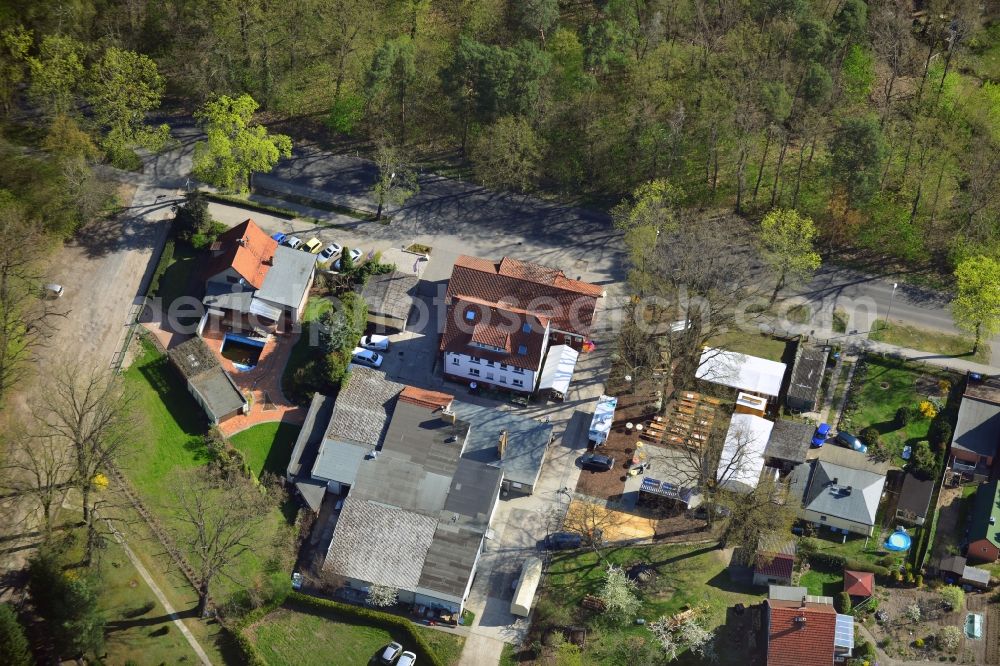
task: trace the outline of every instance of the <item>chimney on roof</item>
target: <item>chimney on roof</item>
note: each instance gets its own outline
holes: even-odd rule
[[[246,247],[247,245],[247,241],[245,237],[242,237],[237,241],[240,246]]]
[[[801,608],[805,608],[806,607],[807,599],[807,595],[803,595],[801,601]]]
[[[838,484],[839,480],[837,477],[834,477],[831,482],[835,485]]]
[[[499,458],[502,460],[504,457],[507,446],[508,440],[508,434],[507,430],[503,430],[500,434],[497,446]]]

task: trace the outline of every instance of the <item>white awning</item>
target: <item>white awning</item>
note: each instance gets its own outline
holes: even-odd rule
[[[778,397],[786,368],[786,364],[740,353],[711,348],[704,348],[696,374],[697,378],[712,383],[727,386],[744,391]]]
[[[579,354],[576,350],[567,345],[555,345],[550,348],[546,356],[539,384],[539,389],[550,389],[565,395],[568,390]]]
[[[263,317],[276,322],[280,319],[282,312],[281,308],[276,307],[258,298],[254,298],[251,302],[249,309],[249,313]]]

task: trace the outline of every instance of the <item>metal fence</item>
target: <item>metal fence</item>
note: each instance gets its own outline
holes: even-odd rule
[[[124,330],[117,350],[113,355],[110,366],[112,371],[117,375],[121,372],[129,347],[134,336],[136,327],[139,325],[139,320],[148,303],[148,297],[143,297],[141,301],[132,305],[127,316]]]

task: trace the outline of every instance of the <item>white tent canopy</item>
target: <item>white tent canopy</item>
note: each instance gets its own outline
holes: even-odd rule
[[[764,465],[764,454],[774,423],[752,414],[735,413],[733,416],[728,430],[717,473],[717,479],[723,487],[735,492],[749,492],[757,487]]]
[[[749,392],[778,397],[786,368],[786,364],[736,352],[732,352],[714,348],[705,348],[701,357],[696,377],[705,381]]]
[[[539,384],[539,389],[549,389],[565,395],[568,391],[579,353],[569,345],[555,345],[550,348],[546,356]]]
[[[527,617],[530,612],[534,597],[542,575],[543,565],[542,560],[532,557],[525,559],[510,609],[511,614]]]
[[[588,435],[589,439],[600,445],[606,441],[611,428],[617,403],[617,398],[601,394],[597,404]]]

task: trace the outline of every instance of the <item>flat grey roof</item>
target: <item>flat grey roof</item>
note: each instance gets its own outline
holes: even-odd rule
[[[461,519],[455,523],[442,520],[437,526],[431,544],[426,553],[418,583],[419,587],[453,598],[457,604],[461,601],[478,554],[484,533],[482,530],[467,527]]]
[[[823,373],[829,351],[821,347],[805,346],[800,352],[795,362],[787,392],[787,396],[803,400],[814,401],[822,384]]]
[[[808,476],[802,503],[802,508],[866,525],[873,525],[881,497],[886,476],[870,471],[850,468],[816,459],[811,465],[799,465],[792,474],[793,488],[802,488],[804,477]]]
[[[303,470],[308,474],[314,466],[317,454],[332,413],[335,399],[317,392],[313,394],[312,400],[305,419],[294,446],[287,469],[287,477],[291,480]]]
[[[367,461],[358,469],[351,491],[351,496],[401,508],[407,511],[436,516],[443,509],[448,493],[451,479],[450,474],[436,474],[429,471],[416,462],[389,454],[380,453],[376,459]]]
[[[912,472],[907,472],[904,477],[897,504],[897,510],[902,509],[913,513],[918,516],[926,518],[935,483],[933,479],[921,479],[914,476]]]
[[[360,467],[371,450],[370,448],[351,443],[328,440],[324,440],[320,446],[315,462],[312,468],[312,476],[350,485],[354,485],[356,476]]]
[[[201,374],[206,371],[220,366],[218,359],[201,338],[196,336],[168,350],[168,356],[175,366],[185,378],[193,377]]]
[[[552,426],[510,411],[501,411],[455,400],[451,409],[462,419],[469,422],[471,427],[463,457],[486,463],[496,463],[503,469],[505,478],[509,481],[533,486],[537,481],[552,434]],[[508,434],[506,451],[502,461],[499,456],[497,445],[500,433],[505,430]]]
[[[1000,435],[1000,405],[982,400],[965,394],[960,406],[952,443],[952,447],[969,451],[981,456],[995,456]]]
[[[987,570],[967,565],[962,569],[962,579],[975,582],[985,586],[989,585],[991,573]]]
[[[472,460],[462,459],[458,463],[451,481],[450,488],[443,511],[468,517],[479,529],[485,529],[499,491],[500,484],[504,474],[500,468],[480,463]]]
[[[217,417],[222,417],[242,408],[247,403],[245,398],[226,371],[219,366],[188,379],[208,405],[213,414]]]
[[[469,423],[457,418],[454,423],[439,410],[432,411],[428,408],[399,400],[395,407],[382,444],[383,455],[390,453],[394,456],[412,464],[421,466],[429,472],[450,476],[454,473],[462,448],[470,429]]]
[[[412,591],[419,583],[424,562],[438,524],[437,516],[430,516],[359,498],[353,491],[345,500],[322,569],[328,573]]]
[[[405,320],[408,316],[413,303],[412,296],[419,281],[419,277],[414,274],[407,274],[396,271],[387,274],[375,275],[370,276],[361,293],[367,304],[369,313],[383,315]]]
[[[349,377],[339,393],[326,434],[326,439],[351,442],[375,447],[380,443],[388,421],[394,410],[397,396],[403,390],[403,385],[388,380],[383,372],[359,366],[351,369]]]
[[[273,264],[267,272],[260,289],[255,292],[255,297],[292,308],[297,308],[303,299],[316,263],[316,255],[279,245],[275,249]]]
[[[778,420],[771,431],[764,453],[765,458],[774,458],[799,463],[805,462],[811,443],[811,439],[815,429],[813,425],[787,420]]]

